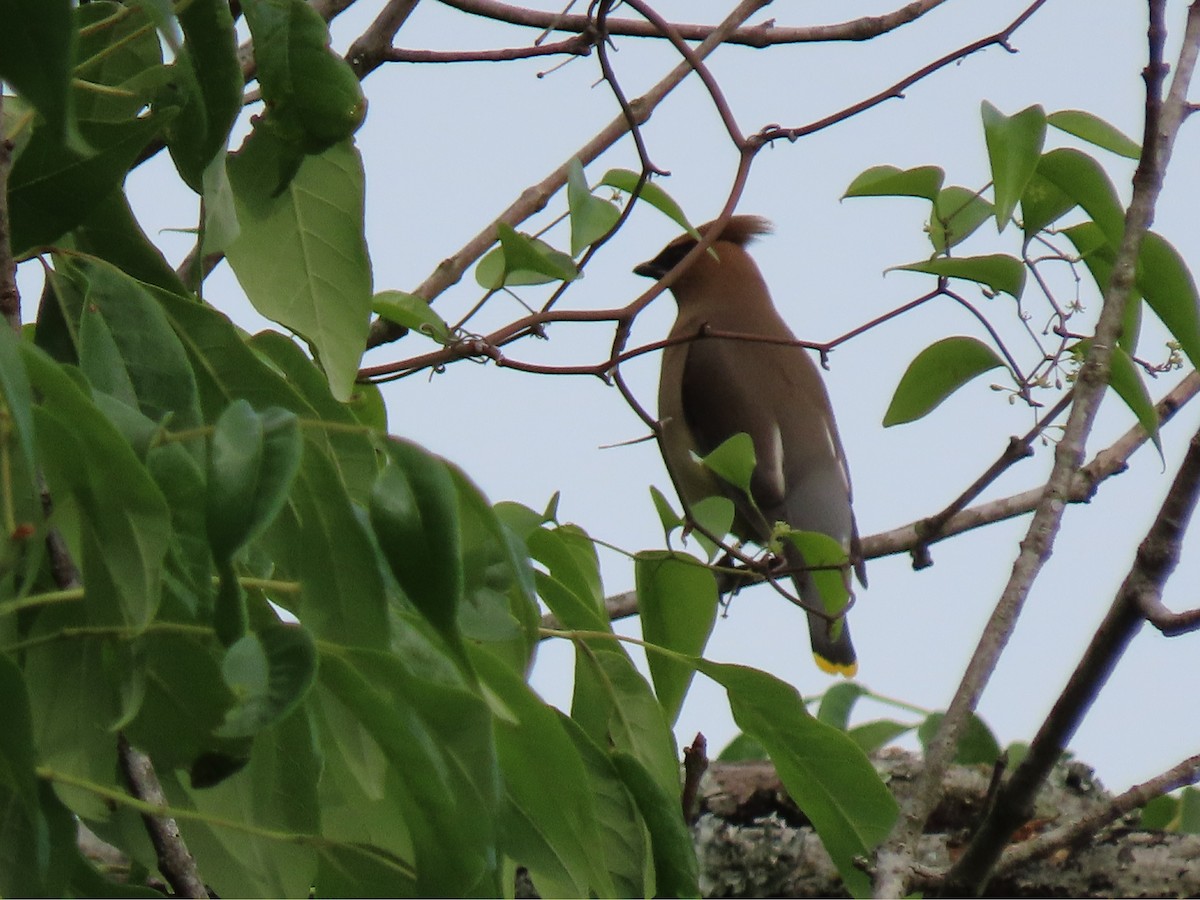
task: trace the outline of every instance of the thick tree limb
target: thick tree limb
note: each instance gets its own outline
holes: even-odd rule
[[[0,314],[13,330],[19,331],[21,324],[20,297],[16,281],[16,263],[12,253],[10,225],[8,211],[8,181],[13,159],[13,142],[0,132]],[[3,96],[0,92],[0,122],[3,122]]]

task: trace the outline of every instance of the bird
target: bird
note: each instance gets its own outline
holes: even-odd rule
[[[658,402],[661,450],[682,500],[687,507],[711,495],[727,496],[736,507],[732,532],[738,539],[766,546],[778,520],[797,530],[823,533],[840,543],[850,564],[842,571],[849,590],[851,566],[865,587],[866,575],[854,513],[849,470],[828,394],[816,365],[790,329],[775,307],[761,272],[745,247],[773,227],[762,216],[732,215],[711,246],[669,285],[677,305],[677,316],[662,355]],[[824,609],[821,596],[798,548],[784,540],[783,555],[797,591],[807,610],[812,650],[818,667],[827,674],[854,677],[858,660],[844,618],[833,620],[812,611]],[[701,465],[693,454],[705,456],[737,433],[747,433],[753,442],[756,464],[750,480],[750,497]],[[633,268],[634,274],[660,280],[698,243],[695,235],[686,233],[669,243],[656,257]],[[706,238],[718,224],[712,221],[695,230]]]

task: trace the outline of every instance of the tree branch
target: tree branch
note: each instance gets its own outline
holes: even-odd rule
[[[1093,342],[1076,382],[1076,399],[1055,456],[1055,465],[1009,580],[935,738],[928,750],[920,788],[902,811],[899,822],[879,854],[880,874],[874,889],[883,896],[905,893],[915,843],[935,801],[941,774],[950,763],[961,731],[1009,638],[1033,582],[1050,555],[1076,470],[1082,460],[1084,444],[1107,384],[1111,350],[1120,334],[1124,308],[1134,285],[1136,265],[1143,236],[1150,225],[1175,138],[1184,115],[1185,96],[1200,42],[1200,2],[1191,7],[1179,62],[1166,104],[1160,99],[1167,68],[1163,61],[1165,0],[1150,0],[1149,61],[1144,73],[1147,97],[1143,149],[1133,180],[1133,196]],[[1056,759],[1142,619],[1126,595],[1146,574],[1137,566],[1035,740],[1026,759],[1002,789],[1000,798],[951,876],[952,889],[961,885],[973,890],[983,885],[1004,843],[1024,814],[1048,767],[1047,756]],[[1196,502],[1186,462],[1170,495],[1185,503]],[[1166,533],[1166,504],[1151,534]],[[1200,439],[1189,449],[1189,459],[1195,454],[1200,469]]]
[[[20,297],[16,281],[16,263],[12,253],[10,225],[8,210],[8,180],[12,165],[13,142],[0,130],[0,314],[13,330],[19,332],[21,325]],[[3,124],[3,96],[0,92],[0,124]]]
[[[1031,816],[1033,801],[1051,767],[1056,763],[1144,620],[1139,597],[1160,596],[1164,585],[1178,563],[1182,541],[1200,494],[1200,431],[1196,433],[1156,519],[1140,546],[1131,569],[1105,617],[1063,691],[1032,742],[1026,756],[1011,777],[1001,786],[991,810],[950,876],[950,892],[978,893],[985,885],[991,871],[1014,830]]]
[[[910,23],[942,4],[946,0],[915,0],[888,14],[864,17],[837,24],[789,27],[780,27],[772,20],[756,26],[738,28],[728,34],[723,42],[760,48],[778,44],[845,41],[866,41]],[[591,21],[584,15],[569,15],[530,9],[492,0],[441,0],[444,4],[464,12],[502,22],[549,31],[586,32]],[[636,37],[664,38],[663,32],[647,21],[610,19],[609,30],[611,34]],[[673,23],[671,28],[686,40],[706,40],[717,30],[711,25]]]
[[[496,225],[502,222],[514,227],[544,207],[551,197],[565,185],[571,160],[569,158],[539,183],[528,188],[513,203],[456,253],[442,261],[430,276],[412,292],[429,302],[461,278],[467,267],[480,258],[496,241]],[[685,60],[647,92],[630,103],[638,124],[645,123],[654,108],[694,70]],[[771,0],[743,0],[730,14],[694,51],[697,57],[702,59],[716,49],[735,28]],[[586,166],[623,136],[631,125],[623,112],[571,156]],[[406,329],[381,319],[372,323],[367,345],[369,349],[396,339],[406,333]]]

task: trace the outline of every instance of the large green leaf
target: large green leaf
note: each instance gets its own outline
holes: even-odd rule
[[[870,895],[870,877],[855,865],[856,858],[864,857],[888,835],[897,814],[897,803],[879,777],[868,758],[846,734],[811,717],[794,688],[766,673],[744,667],[696,660],[697,669],[726,688],[735,720],[741,729],[765,746],[789,795],[810,820],[853,896]]]
[[[968,766],[973,765],[994,766],[1001,755],[1001,747],[988,727],[976,714],[971,714],[960,737],[954,761],[956,764]],[[917,729],[918,738],[923,748],[927,748],[939,729],[945,714],[941,713],[931,713]]]
[[[111,393],[105,385],[115,379],[127,382],[133,396],[132,404],[153,422],[160,423],[169,415],[172,427],[180,429],[195,427],[202,423],[194,374],[187,362],[183,347],[158,303],[142,284],[111,265],[77,259],[77,269],[84,279],[85,289],[81,319],[80,365],[97,389]],[[115,358],[102,356],[93,363],[87,339],[89,320],[111,338]]]
[[[246,766],[236,775],[215,786],[201,789],[179,783],[171,774],[159,772],[169,799],[176,805],[194,808],[201,816],[186,825],[186,842],[207,882],[219,896],[308,897],[318,867],[314,841],[303,839],[320,833],[319,788],[323,764],[316,750],[312,726],[305,708],[300,708],[255,738]],[[225,822],[245,823],[255,830],[227,828]]]
[[[354,71],[347,62],[331,50],[328,26],[319,13],[303,0],[243,0],[242,9],[252,36],[258,78],[268,110],[267,120],[271,129],[309,154],[321,153],[351,137],[361,124],[366,113],[366,100]]]
[[[221,673],[237,702],[226,713],[225,720],[216,733],[224,737],[250,737],[285,718],[302,702],[315,680],[317,655],[314,641],[305,628],[299,625],[273,624],[245,635],[226,650]]]
[[[1078,150],[1061,148],[1046,152],[1038,162],[1037,173],[1081,207],[1102,230],[1109,243],[1115,248],[1120,246],[1124,230],[1124,211],[1110,179],[1096,160]]]
[[[1175,247],[1155,232],[1147,232],[1143,240],[1137,265],[1137,285],[1149,305],[1187,355],[1194,367],[1200,362],[1200,300],[1194,279],[1186,263]]]
[[[177,90],[182,94],[182,111],[166,130],[168,148],[182,178],[194,191],[202,192],[203,173],[213,159],[223,151],[232,125],[242,110],[243,78],[237,52],[237,40],[229,4],[223,0],[194,0],[178,11],[178,20],[184,36],[184,45],[173,66]]]
[[[655,871],[655,895],[659,897],[699,897],[698,866],[691,832],[684,818],[677,792],[663,786],[637,757],[618,748],[612,755],[613,761],[635,801],[649,831]]]
[[[287,188],[275,196],[271,162],[276,143],[259,129],[228,165],[242,231],[226,251],[229,261],[248,298],[259,312],[309,340],[327,376],[335,399],[347,401],[352,391],[368,331],[372,295],[370,266],[363,230],[364,177],[360,155],[349,141],[337,144],[320,155],[307,158]]]
[[[29,697],[19,670],[7,655],[0,655],[0,700],[5,711],[5,725],[0,730],[0,894],[13,897],[45,895],[49,874],[45,840],[46,824],[39,801]]]
[[[275,565],[277,578],[299,580],[300,596],[280,596],[278,601],[300,617],[317,638],[344,645],[380,649],[388,647],[391,628],[388,618],[388,603],[379,554],[360,509],[351,502],[332,463],[315,442],[309,441],[288,503],[261,543]]]
[[[636,586],[643,636],[647,641],[690,656],[701,656],[715,624],[718,601],[716,582],[711,570],[689,555],[663,551],[644,551],[635,557]],[[694,673],[692,666],[680,664],[673,657],[649,653],[648,662],[657,695],[671,723],[676,721]]]
[[[151,100],[166,76],[162,63],[162,47],[157,36],[140,17],[129,15],[126,6],[114,0],[94,0],[76,8],[79,38],[76,50],[78,62],[73,73],[75,85],[76,111],[80,122],[127,122],[135,118]]]
[[[161,597],[163,564],[170,542],[170,512],[161,492],[129,444],[64,369],[32,345],[21,346],[32,386],[43,398],[35,410],[35,421],[42,458],[56,503],[71,499],[80,512],[80,546],[71,548],[82,553],[84,582],[87,590],[90,621],[97,624],[118,624],[141,629],[152,619]]]
[[[10,84],[39,111],[47,123],[48,136],[57,142],[68,142],[74,133],[73,93],[70,89],[77,37],[70,0],[0,0],[0,20],[5,24],[0,30],[0,79]]]
[[[42,130],[35,131],[24,151],[13,165],[9,183],[9,207],[14,255],[21,256],[37,246],[50,244],[85,220],[123,181],[130,167],[150,141],[158,135],[165,123],[164,115],[152,114],[123,123],[96,122],[81,124],[81,132],[91,148],[87,153],[79,153],[69,149]]]
[[[439,669],[429,669],[427,660],[419,672],[397,654],[363,650],[334,652],[321,648],[320,683],[354,715],[378,745],[398,779],[391,800],[402,809],[412,840],[418,890],[422,896],[498,896],[501,892],[496,822],[501,800],[501,783],[491,715],[486,704],[474,693],[443,678],[447,659],[441,655]]]
[[[300,466],[303,442],[294,413],[276,408],[257,413],[246,400],[237,400],[223,413],[214,426],[208,473],[208,532],[214,555],[219,560],[229,559],[242,547],[266,530],[283,507]]]
[[[993,349],[977,339],[965,336],[956,336],[941,340],[924,349],[910,364],[897,387],[883,421],[885,427],[914,421],[928,414],[952,393],[983,372],[1005,365]]]
[[[471,654],[476,669],[503,708],[496,717],[494,729],[499,762],[504,774],[505,804],[501,814],[501,844],[508,857],[527,867],[542,896],[614,896],[616,892],[608,870],[604,845],[596,840],[597,804],[592,794],[589,775],[577,749],[556,712],[537,697],[519,675],[485,650]]]
[[[998,230],[1003,231],[1011,218],[1014,210],[1038,164],[1045,136],[1046,126],[1045,112],[1041,106],[1032,106],[1011,116],[1006,116],[990,103],[982,101],[982,117],[992,176],[995,204],[995,214]]]
[[[417,608],[452,643],[458,644],[457,612],[464,594],[464,573],[461,528],[458,515],[459,500],[455,483],[446,464],[415,445],[396,440],[388,442],[387,450],[391,463],[381,472],[371,496],[370,519],[384,556],[405,593]]]

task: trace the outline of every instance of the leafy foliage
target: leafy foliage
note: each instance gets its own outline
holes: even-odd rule
[[[808,714],[796,691],[764,674],[703,659],[718,604],[714,577],[702,562],[679,551],[647,550],[635,558],[650,678],[610,628],[593,540],[581,529],[511,503],[493,506],[462,472],[416,445],[388,435],[378,391],[355,382],[371,310],[446,345],[456,337],[423,298],[388,290],[374,296],[363,223],[363,170],[352,139],[366,109],[355,73],[330,50],[327,27],[303,0],[244,1],[266,111],[236,153],[227,149],[243,95],[233,22],[225,0],[195,0],[173,15],[165,4],[99,1],[74,8],[62,3],[0,5],[0,74],[16,91],[4,121],[17,153],[8,192],[15,253],[44,260],[48,279],[36,321],[23,338],[0,328],[1,510],[8,539],[0,567],[0,693],[7,716],[0,743],[0,894],[104,894],[120,890],[75,850],[75,816],[149,872],[158,865],[138,820],[143,807],[118,776],[117,732],[149,754],[202,875],[219,895],[501,895],[519,864],[545,893],[569,895],[695,895],[698,869],[681,804],[679,756],[671,726],[697,671],[722,683],[742,725],[770,750],[855,890],[865,885],[852,860],[884,836],[896,810],[864,754],[844,734]],[[138,224],[120,187],[139,157],[163,148],[204,204],[197,236],[204,254],[223,252],[254,306],[289,331],[246,335],[198,295],[199,268],[174,273]],[[576,162],[567,189],[572,254],[503,225],[475,275],[487,289],[577,278],[575,259],[617,223],[618,206],[593,192]],[[539,642],[550,633],[574,644],[575,692],[569,715],[546,704],[526,682]],[[659,186],[614,169],[599,184],[640,197],[689,229],[684,213]],[[715,533],[727,531],[733,510],[727,500],[705,513]],[[563,630],[540,631],[541,602]],[[166,63],[157,30],[176,51]]]

